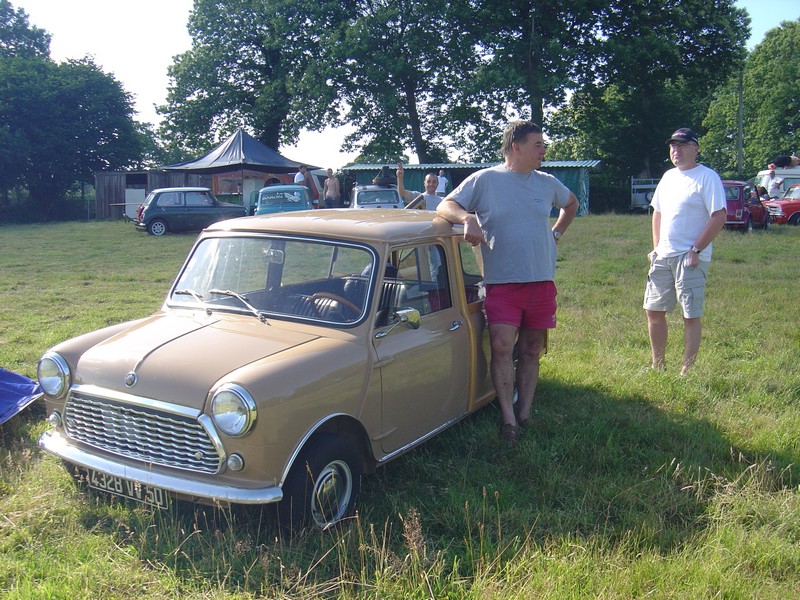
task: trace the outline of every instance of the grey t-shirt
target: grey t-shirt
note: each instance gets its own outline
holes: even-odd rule
[[[522,174],[511,171],[501,164],[472,174],[460,184],[450,197],[467,210],[475,213],[487,242],[481,246],[484,265],[484,279],[487,284],[555,281],[556,247],[551,229],[550,215],[552,207],[563,208],[569,202],[570,190],[552,175],[538,171]]]

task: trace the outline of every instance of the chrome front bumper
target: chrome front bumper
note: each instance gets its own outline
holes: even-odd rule
[[[241,488],[196,481],[182,477],[153,472],[145,468],[120,464],[90,453],[73,445],[58,430],[49,430],[40,437],[38,444],[40,448],[72,464],[165,490],[182,499],[217,504],[266,504],[280,501],[283,497],[281,488],[273,485],[257,489]]]

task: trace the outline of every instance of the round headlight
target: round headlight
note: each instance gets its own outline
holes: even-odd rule
[[[69,388],[70,380],[70,370],[66,361],[59,355],[52,352],[48,352],[40,359],[37,369],[37,375],[40,386],[45,394],[51,397],[58,398],[66,394]]]
[[[251,429],[256,419],[256,408],[254,400],[244,388],[233,384],[228,384],[221,387],[214,395],[211,405],[211,411],[214,422],[221,432],[229,436],[235,437],[243,435]]]

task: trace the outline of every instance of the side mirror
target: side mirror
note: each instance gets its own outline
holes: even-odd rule
[[[380,339],[387,336],[390,332],[400,324],[404,324],[411,329],[419,329],[420,325],[420,314],[418,310],[413,308],[402,308],[395,311],[393,314],[397,320],[388,328],[379,332],[375,336],[376,339]]]

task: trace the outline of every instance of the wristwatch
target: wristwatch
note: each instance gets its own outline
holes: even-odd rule
[[[562,234],[561,232],[556,230],[552,230],[553,236],[555,240],[559,240],[561,238]]]
[[[692,252],[699,255],[701,252],[701,250],[695,246],[694,245],[691,249],[691,253]]]

